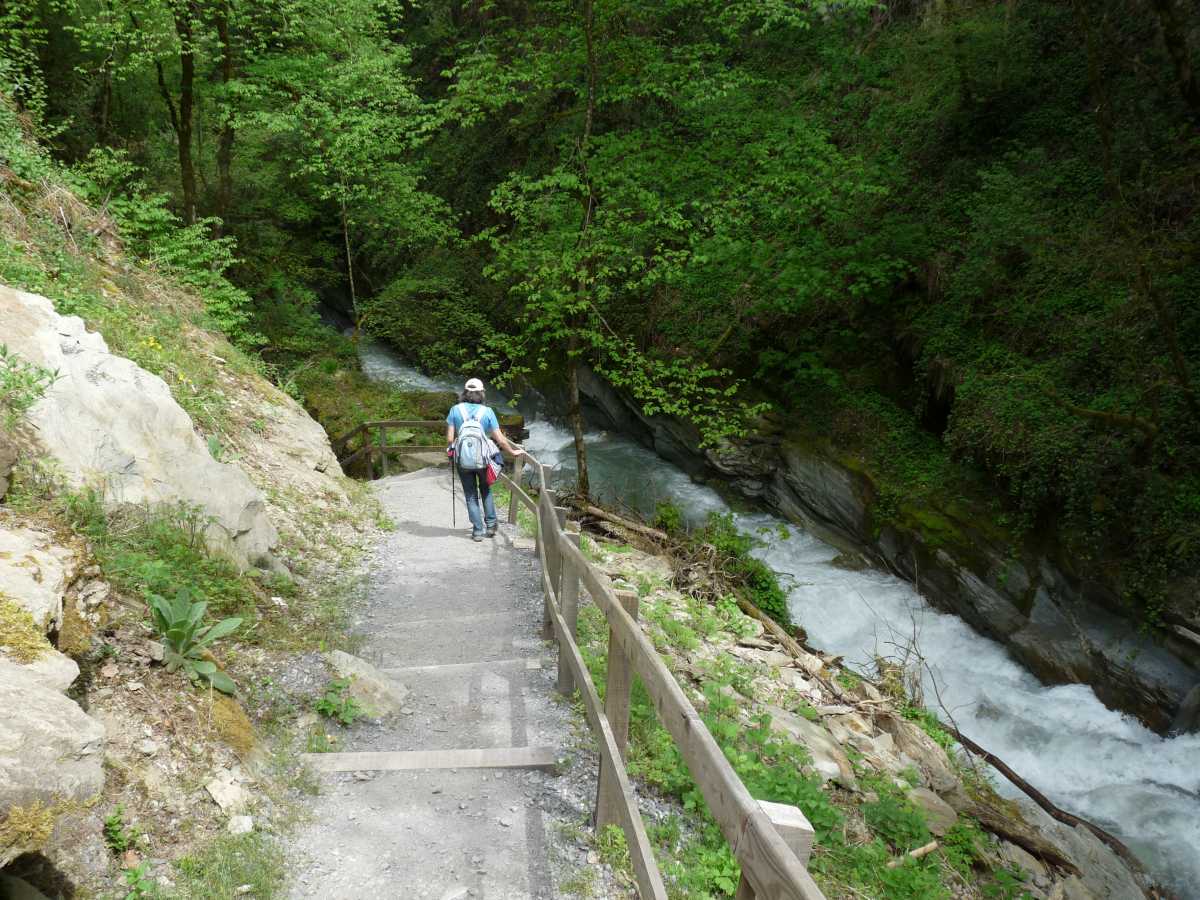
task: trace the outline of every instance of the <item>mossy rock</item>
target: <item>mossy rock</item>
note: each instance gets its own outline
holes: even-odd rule
[[[244,710],[236,699],[214,692],[212,696],[211,717],[213,728],[224,742],[238,753],[244,756],[254,748],[257,740],[252,723]]]
[[[5,595],[0,594],[0,644],[11,658],[20,663],[28,663],[36,661],[52,648],[41,629],[27,610]]]
[[[59,811],[55,806],[46,806],[40,801],[36,801],[26,806],[16,806],[9,809],[7,814],[0,822],[0,867],[23,853],[36,852],[45,847],[51,836]]]

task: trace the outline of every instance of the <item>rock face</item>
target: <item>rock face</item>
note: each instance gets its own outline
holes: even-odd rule
[[[73,552],[55,543],[50,534],[26,528],[8,527],[0,519],[0,594],[12,599],[29,612],[37,625],[47,632],[58,630],[62,623],[64,593],[77,574],[78,560]]]
[[[27,809],[38,802],[48,808],[63,803],[87,801],[100,792],[105,777],[102,768],[104,727],[87,715],[72,701],[45,683],[39,675],[4,658],[0,658],[0,744],[0,823],[15,809]],[[16,835],[13,842],[0,843],[0,868],[22,853],[38,849],[36,835]]]
[[[89,485],[102,489],[107,503],[185,503],[199,507],[213,519],[206,536],[211,546],[226,553],[243,566],[273,567],[277,533],[267,516],[263,496],[238,467],[217,462],[195,432],[190,418],[172,397],[166,383],[129,360],[110,353],[101,335],[87,332],[79,317],[57,315],[48,299],[0,286],[0,321],[4,321],[4,339],[10,348],[28,361],[58,372],[58,379],[28,414],[40,441],[75,486]]]
[[[867,475],[837,461],[823,448],[787,438],[778,422],[762,421],[751,438],[705,450],[699,449],[699,437],[691,427],[662,416],[648,416],[592,372],[580,373],[580,391],[586,396],[588,412],[597,421],[632,436],[693,475],[718,475],[746,496],[762,501],[787,519],[802,522],[820,537],[914,583],[931,603],[968,621],[975,629],[1007,645],[1013,654],[1045,683],[1086,683],[1108,706],[1132,713],[1158,732],[1200,729],[1200,699],[1184,704],[1189,692],[1200,687],[1200,582],[1177,585],[1172,608],[1184,611],[1168,628],[1165,642],[1152,640],[1124,615],[1118,588],[1091,571],[1076,571],[1070,560],[1012,544],[963,513],[939,509],[917,510],[906,524],[873,520],[876,487]]]

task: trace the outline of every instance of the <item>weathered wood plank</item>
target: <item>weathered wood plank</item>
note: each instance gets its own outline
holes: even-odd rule
[[[608,618],[615,644],[628,656],[655,706],[660,721],[674,739],[691,774],[760,900],[823,900],[822,893],[733,770],[692,705],[633,618],[621,606],[610,587],[563,535],[556,535],[559,553],[575,558],[589,593]]]
[[[517,483],[506,475],[502,474],[501,479],[509,488],[511,493],[510,506],[510,512],[517,501],[525,506],[528,510],[536,515],[537,509],[537,502]],[[509,519],[510,524],[518,524],[515,510]]]
[[[799,808],[795,806],[759,800],[759,804],[775,828],[803,865],[807,866],[810,857],[814,835],[813,828]],[[734,900],[756,900],[756,893],[745,873],[743,873]]]
[[[565,558],[559,597],[559,608],[569,633],[573,639],[577,636],[578,607],[580,576],[573,559]],[[570,696],[574,691],[575,685],[573,676],[564,654],[560,652],[558,660],[558,675],[557,688],[560,693]],[[578,546],[581,536],[578,532],[570,533],[566,536]]]
[[[515,525],[518,521],[518,503],[523,497],[529,507],[533,507],[533,503],[519,486],[524,465],[524,456],[517,456],[514,461],[513,475],[510,479],[502,473],[501,480],[507,483],[510,490],[510,499],[508,513],[508,522]]]
[[[376,771],[395,771],[425,769],[496,768],[552,768],[557,764],[558,754],[554,747],[510,747],[502,748],[423,750],[419,751],[391,751],[344,753],[314,753],[302,754],[302,760],[318,772]]]
[[[381,672],[389,677],[398,678],[421,674],[449,674],[464,673],[476,671],[491,672],[511,670],[516,672],[541,670],[544,662],[539,658],[517,658],[452,664],[441,664],[418,666],[380,668]]]
[[[599,697],[576,643],[570,634],[557,606],[551,605],[560,654],[565,655],[584,702],[585,715],[598,740],[601,758],[601,778],[606,779],[614,786],[612,793],[617,800],[617,822],[624,831],[640,896],[644,900],[665,900],[667,893],[637,806],[636,796],[626,773],[611,729],[602,711]],[[547,592],[550,588],[548,576],[543,568],[543,587]]]
[[[611,728],[622,763],[627,760],[630,704],[633,676],[632,662],[620,646],[614,630],[610,627],[605,705],[605,716]],[[619,820],[619,796],[611,779],[602,767],[598,784],[596,819],[597,829]],[[638,608],[638,594],[630,591],[616,591],[615,596],[627,613],[636,619]]]

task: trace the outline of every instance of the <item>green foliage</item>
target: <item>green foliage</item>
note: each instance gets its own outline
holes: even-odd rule
[[[191,593],[185,588],[180,587],[171,600],[153,593],[146,595],[155,626],[166,646],[165,660],[168,671],[182,670],[194,683],[204,678],[214,688],[227,694],[236,693],[236,685],[209,657],[208,647],[215,641],[231,634],[241,626],[241,618],[228,618],[208,626],[201,625],[207,606],[207,602],[193,602]]]
[[[30,495],[19,501],[33,505],[48,504],[59,509],[67,523],[90,540],[105,576],[118,589],[145,596],[152,594],[173,595],[180,587],[195,597],[202,597],[220,614],[233,611],[251,612],[254,606],[249,587],[231,560],[209,551],[204,537],[211,520],[201,509],[184,504],[147,510],[130,508],[118,513],[106,513],[100,495],[94,491],[72,492],[50,487],[48,493]]]
[[[136,866],[125,870],[123,877],[129,890],[125,895],[124,900],[145,900],[145,898],[154,898],[160,895],[158,883],[150,874],[150,865],[148,861],[143,861]]]
[[[118,855],[136,846],[141,834],[140,830],[135,826],[126,824],[124,805],[118,804],[110,815],[105,818],[103,828],[104,842],[111,852]]]
[[[922,813],[896,793],[883,793],[876,802],[863,805],[864,818],[872,830],[886,841],[897,851],[904,852],[927,843],[931,838]]]
[[[251,328],[251,296],[228,280],[226,273],[237,261],[234,250],[235,242],[231,237],[212,237],[218,221],[210,217],[186,226],[169,208],[169,197],[148,189],[139,170],[122,152],[96,147],[84,163],[72,170],[71,179],[74,187],[84,199],[102,206],[113,218],[129,249],[155,269],[196,290],[201,296],[213,326],[227,335],[236,345],[246,348],[260,345],[265,339]]]
[[[337,721],[344,727],[350,727],[355,720],[364,714],[364,710],[355,698],[349,694],[350,682],[345,679],[334,679],[327,684],[322,696],[314,702],[314,710],[322,716]]]
[[[670,534],[682,532],[684,523],[683,514],[677,505],[668,501],[662,501],[657,504],[652,524],[656,527]]]
[[[758,542],[754,537],[739,530],[731,514],[713,513],[704,528],[691,535],[692,541],[711,545],[717,552],[721,571],[734,582],[739,590],[745,591],[746,597],[757,607],[776,621],[787,627],[791,621],[787,595],[774,571],[762,561],[750,554]]]
[[[7,430],[14,429],[29,409],[42,397],[57,377],[57,373],[25,361],[0,342],[0,424]]]
[[[201,900],[214,897],[237,897],[239,889],[255,897],[274,897],[282,890],[287,880],[283,849],[275,838],[259,831],[239,836],[221,836],[191,854],[176,861],[177,891],[182,900]],[[250,891],[245,891],[244,885],[251,885]]]
[[[904,718],[915,722],[940,746],[945,750],[949,751],[955,746],[956,742],[952,735],[942,727],[936,715],[928,708],[907,704],[902,707],[901,711]]]

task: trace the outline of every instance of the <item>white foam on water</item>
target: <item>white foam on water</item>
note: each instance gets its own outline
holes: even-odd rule
[[[1130,717],[1106,709],[1090,689],[1081,685],[1046,687],[1010,657],[1002,645],[978,634],[960,618],[934,610],[907,582],[878,571],[848,571],[830,564],[837,551],[806,532],[766,513],[736,517],[740,526],[764,540],[756,554],[788,580],[792,614],[819,647],[845,657],[850,664],[870,672],[874,654],[895,655],[915,637],[928,666],[924,686],[927,703],[938,712],[939,698],[964,733],[999,757],[1064,809],[1092,820],[1124,840],[1157,876],[1187,900],[1200,900],[1200,735],[1161,738]],[[593,493],[605,501],[651,515],[658,501],[671,500],[690,526],[702,524],[711,512],[729,510],[716,491],[693,482],[684,472],[621,434],[588,432],[589,470]],[[526,447],[539,461],[555,470],[557,483],[568,485],[575,481],[573,436],[565,429],[545,421],[529,421]],[[400,362],[388,348],[366,340],[359,348],[369,376],[413,389],[455,390],[450,381],[433,379]],[[1017,791],[997,775],[999,791],[1016,797]]]
[[[744,528],[758,532],[765,545],[755,552],[775,570],[790,577],[791,612],[817,646],[842,656],[855,667],[872,672],[874,655],[897,656],[914,638],[928,664],[923,681],[926,703],[937,711],[939,698],[963,732],[999,757],[1056,803],[1120,836],[1146,863],[1150,870],[1186,898],[1200,897],[1200,734],[1162,738],[1130,717],[1107,709],[1086,685],[1046,687],[1014,660],[1001,644],[978,634],[959,617],[934,610],[907,582],[878,571],[847,571],[830,564],[837,551],[809,534],[766,514],[738,518]],[[1016,789],[998,776],[1000,793],[1018,796]]]
[[[413,391],[458,391],[461,387],[447,378],[437,378],[428,376],[417,369],[402,362],[390,348],[375,339],[362,335],[358,343],[358,353],[363,372],[371,379],[390,384],[402,390]]]
[[[598,499],[615,507],[626,507],[652,519],[659,502],[670,502],[679,509],[687,526],[695,527],[705,523],[711,511],[727,511],[727,505],[716,491],[704,485],[693,482],[686,473],[664,461],[653,451],[622,435],[609,432],[589,431],[585,435],[591,493]],[[573,436],[569,431],[552,423],[534,420],[526,423],[529,434],[523,445],[538,461],[554,470],[554,483],[570,488],[575,482],[577,468]]]

